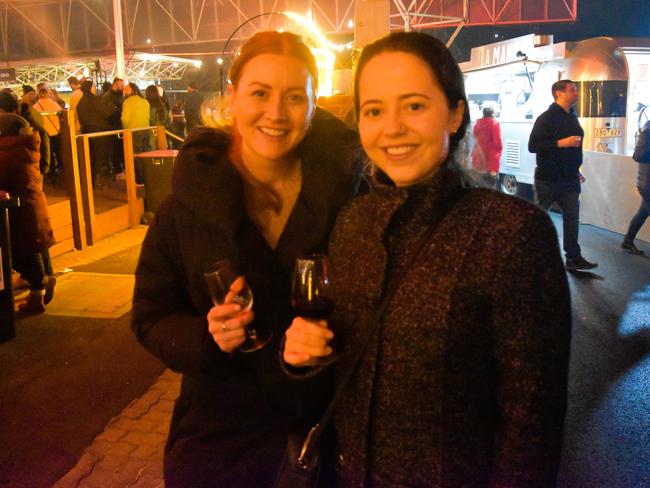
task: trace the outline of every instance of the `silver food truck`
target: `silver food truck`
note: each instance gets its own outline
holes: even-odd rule
[[[472,120],[479,120],[483,107],[492,107],[501,126],[503,145],[499,174],[502,191],[531,198],[536,156],[528,152],[528,140],[534,121],[553,101],[550,85],[561,79],[570,79],[577,83],[580,97],[576,107],[580,123],[585,132],[583,143],[584,157],[582,172],[586,179],[581,199],[581,221],[624,234],[631,217],[639,206],[640,198],[635,187],[637,164],[631,158],[639,130],[650,116],[650,38],[617,38],[599,37],[576,42],[553,43],[552,36],[530,35],[473,48],[470,61],[462,63]],[[650,228],[644,225],[638,237],[650,242]],[[471,151],[468,147],[465,164],[471,168]]]

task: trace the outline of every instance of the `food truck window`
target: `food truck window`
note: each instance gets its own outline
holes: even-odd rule
[[[627,108],[627,80],[606,80],[604,81],[582,81],[576,82],[579,93],[579,97],[575,107],[579,117],[625,117]]]

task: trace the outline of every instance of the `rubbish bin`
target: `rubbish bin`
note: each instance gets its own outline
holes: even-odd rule
[[[8,193],[0,190],[0,342],[8,340],[15,336],[15,321],[14,304],[12,282],[12,267],[10,243],[9,212],[9,208],[19,206],[19,199],[10,197]]]
[[[144,179],[145,191],[145,211],[154,213],[160,204],[171,192],[171,179],[173,164],[175,158],[179,150],[168,149],[170,150],[156,150],[139,153],[135,155],[136,162],[142,169]]]

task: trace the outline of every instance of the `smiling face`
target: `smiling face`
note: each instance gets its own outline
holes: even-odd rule
[[[461,124],[464,110],[464,103],[461,99],[456,108],[451,109],[445,96],[433,74],[426,64],[416,56],[408,53],[387,51],[377,55],[365,65],[359,79],[359,130],[363,147],[370,158],[397,186],[408,186],[430,178],[446,158],[449,152],[449,136],[457,131]]]
[[[236,129],[241,137],[242,147],[242,159],[246,164],[287,162],[292,156],[294,150],[305,136],[315,109],[314,82],[306,67],[295,57],[276,54],[260,54],[246,63],[236,84],[230,88],[230,108]]]

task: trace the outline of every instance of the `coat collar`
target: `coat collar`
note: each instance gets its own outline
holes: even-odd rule
[[[468,185],[466,178],[453,159],[449,158],[443,163],[438,171],[428,180],[409,187],[396,187],[383,172],[377,171],[373,181],[373,190],[368,196],[368,204],[377,208],[379,213],[377,220],[382,235],[394,213],[398,210],[408,201],[412,202],[417,206],[428,212],[434,212],[464,187]]]
[[[366,291],[370,303],[377,303],[381,295],[388,261],[388,251],[386,247],[387,232],[393,218],[403,206],[410,205],[413,210],[412,217],[428,227],[437,225],[442,217],[449,211],[449,205],[468,184],[463,173],[452,160],[447,160],[429,180],[407,188],[397,188],[382,171],[375,174],[371,192],[356,201],[359,212],[363,216],[356,230],[366,244],[365,252],[369,262],[374,263],[372,269],[364,271],[369,276]]]
[[[219,223],[229,235],[234,235],[239,223],[244,216],[243,183],[241,176],[229,159],[228,155],[233,139],[230,131],[203,127],[195,129],[191,132],[177,157],[172,176],[172,194],[175,199],[190,210],[201,221],[209,225]],[[357,136],[338,119],[321,109],[317,109],[311,128],[298,149],[302,162],[302,186],[296,205],[309,214],[319,223],[322,219],[318,214],[330,198],[324,183],[332,178],[332,172],[360,173],[358,166],[361,152]],[[287,226],[296,219],[293,211]],[[298,220],[309,220],[310,216],[306,215]]]

